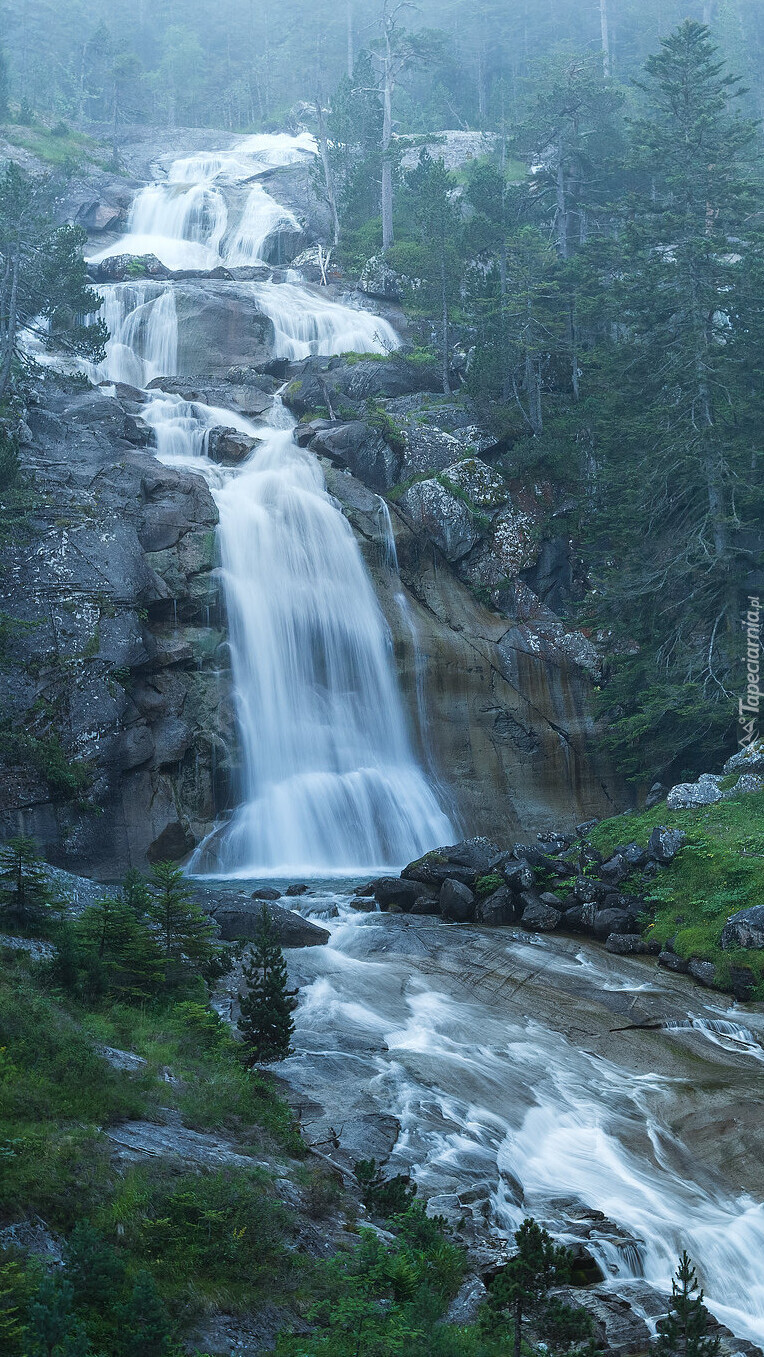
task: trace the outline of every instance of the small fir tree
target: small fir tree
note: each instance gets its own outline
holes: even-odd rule
[[[715,1357],[720,1347],[720,1338],[708,1336],[708,1318],[703,1303],[704,1292],[699,1286],[695,1270],[687,1252],[683,1250],[672,1285],[671,1307],[667,1316],[658,1322],[658,1339],[655,1351],[662,1357]]]
[[[555,1244],[549,1233],[531,1218],[526,1218],[515,1236],[517,1251],[504,1270],[497,1278],[491,1290],[490,1309],[493,1316],[507,1311],[514,1325],[513,1357],[520,1357],[524,1324],[529,1319],[539,1321],[542,1326],[550,1290],[565,1283],[569,1279],[571,1268],[571,1256],[567,1249]],[[559,1327],[562,1316],[555,1311],[553,1327]]]
[[[28,836],[20,835],[11,838],[0,851],[0,915],[16,926],[26,927],[43,922],[56,912],[57,906],[49,886],[44,864],[38,853],[34,839]]]
[[[157,939],[167,967],[167,983],[176,983],[186,971],[202,968],[214,958],[216,950],[213,943],[215,928],[193,899],[181,869],[174,863],[166,861],[154,864],[151,875],[152,899],[149,909],[150,917],[157,927]]]
[[[156,937],[123,900],[106,897],[85,910],[76,926],[76,935],[85,965],[87,989],[114,993],[129,1002],[149,998],[161,987],[165,972],[165,962]]]
[[[246,993],[238,995],[241,1013],[237,1023],[247,1049],[247,1063],[251,1066],[257,1063],[284,1059],[289,1055],[294,1026],[292,1014],[296,1006],[296,991],[288,989],[287,969],[282,950],[276,938],[271,911],[264,905],[260,914],[253,949],[243,969],[243,975],[247,985]]]
[[[172,1336],[172,1324],[166,1307],[149,1272],[141,1271],[137,1275],[130,1299],[121,1308],[124,1338],[122,1349],[126,1357],[170,1357],[178,1351]]]
[[[121,884],[121,896],[123,901],[139,919],[143,920],[149,915],[152,901],[152,894],[149,884],[143,875],[136,868],[130,868],[125,874]]]

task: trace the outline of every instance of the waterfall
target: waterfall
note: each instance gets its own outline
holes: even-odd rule
[[[368,312],[332,302],[292,283],[285,283],[276,287],[265,284],[251,284],[260,310],[272,320],[275,331],[275,356],[294,361],[318,354],[367,353],[385,353],[400,347],[400,341],[392,326],[385,320]]]
[[[99,286],[96,290],[103,299],[103,306],[100,312],[89,320],[103,319],[109,331],[105,360],[99,365],[88,364],[88,374],[94,382],[105,380],[121,382],[143,388],[155,377],[172,375],[177,372],[178,338],[178,323],[173,290],[169,284],[148,282],[124,283]]]
[[[159,459],[205,472],[220,512],[220,541],[244,765],[244,800],[229,823],[214,833],[195,854],[192,870],[235,875],[342,873],[398,866],[454,834],[414,757],[394,673],[390,636],[349,524],[326,491],[318,460],[293,442],[294,421],[278,401],[268,423],[257,426],[226,411],[162,395],[143,410],[156,433]],[[205,460],[206,432],[219,424],[233,424],[261,440],[242,471],[226,471]]]
[[[249,194],[239,226],[224,250],[226,263],[235,266],[244,266],[262,262],[264,258],[264,249],[268,238],[276,232],[299,233],[301,229],[298,220],[290,210],[279,205],[259,184],[255,184]]]

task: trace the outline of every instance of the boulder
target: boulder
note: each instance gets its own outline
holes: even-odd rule
[[[353,420],[345,423],[323,423],[323,427],[312,438],[310,445],[312,451],[327,458],[336,466],[349,470],[366,485],[378,492],[384,492],[392,488],[399,479],[402,457],[402,449],[392,447],[381,430],[364,420]]]
[[[615,886],[626,880],[630,873],[630,865],[620,853],[616,852],[609,860],[601,864],[599,868],[599,874],[602,880]]]
[[[689,974],[699,983],[703,986],[709,988],[713,988],[716,976],[716,967],[712,962],[696,958],[691,958],[688,965]]]
[[[439,895],[434,893],[424,892],[417,896],[411,909],[411,914],[425,916],[437,916],[440,912]]]
[[[272,887],[262,887],[253,892],[251,898],[257,901],[275,901],[281,898],[281,892]]]
[[[661,782],[655,782],[651,787],[647,795],[645,802],[645,809],[649,810],[662,801],[666,795],[666,788]]]
[[[741,775],[733,787],[722,793],[722,799],[729,799],[741,794],[751,794],[764,790],[764,775],[751,772],[746,772]]]
[[[401,301],[410,281],[392,269],[387,263],[383,255],[370,257],[365,264],[358,282],[359,289],[368,296],[388,301]]]
[[[460,881],[452,878],[447,878],[441,887],[439,901],[441,914],[443,918],[456,922],[466,922],[473,918],[475,913],[475,897],[472,891]]]
[[[608,937],[605,944],[606,951],[616,955],[635,955],[644,954],[649,951],[648,945],[642,936],[636,933],[629,933],[613,932]]]
[[[523,571],[531,567],[539,550],[533,533],[534,521],[530,516],[508,503],[496,514],[480,545],[463,565],[461,571],[462,576],[474,586],[491,589],[517,577]]]
[[[737,1002],[748,1002],[752,997],[757,981],[755,974],[750,968],[743,966],[730,966],[729,973],[732,992]]]
[[[611,1357],[636,1357],[651,1350],[651,1333],[647,1323],[632,1307],[629,1302],[616,1294],[605,1284],[582,1289],[571,1287],[557,1288],[551,1293],[552,1297],[574,1308],[583,1308],[590,1316],[594,1325],[594,1335],[598,1349],[604,1350]]]
[[[292,883],[287,888],[284,894],[289,897],[296,897],[308,894],[309,888],[306,883]]]
[[[499,926],[513,923],[515,916],[515,907],[512,893],[507,886],[500,888],[478,901],[475,911],[475,920],[480,923],[492,926]]]
[[[639,869],[645,866],[648,860],[647,850],[639,845],[635,842],[631,842],[623,847],[615,850],[616,854],[620,855],[631,869]]]
[[[562,918],[562,911],[543,902],[542,898],[531,891],[521,893],[520,899],[523,907],[521,918],[522,927],[528,931],[539,932],[553,931],[559,926]]]
[[[477,510],[488,511],[499,509],[509,499],[509,492],[505,479],[501,474],[477,457],[468,457],[446,467],[441,474],[441,480],[457,490],[460,495],[465,496]]]
[[[607,908],[596,912],[593,925],[594,936],[602,942],[614,934],[626,934],[633,931],[634,923],[634,916],[625,910],[617,908]]]
[[[479,876],[490,874],[500,866],[506,855],[495,843],[485,837],[479,836],[440,850],[447,858],[449,862],[472,870]]]
[[[580,905],[575,905],[568,908],[563,912],[560,925],[564,931],[576,933],[584,930],[586,926],[584,919],[584,908]]]
[[[573,887],[573,894],[575,899],[583,903],[593,903],[604,908],[607,902],[612,902],[617,896],[617,892],[612,884],[594,879],[590,877],[577,877]]]
[[[276,940],[284,948],[295,948],[326,944],[330,937],[329,932],[294,912],[269,902],[268,909],[273,923]],[[220,935],[223,941],[254,941],[263,904],[233,903],[222,903],[210,912],[220,929]]]
[[[138,279],[145,278],[157,280],[166,280],[171,276],[170,271],[155,255],[150,254],[145,256],[136,257],[129,255],[116,255],[108,257],[95,265],[89,265],[89,272],[95,281],[101,283],[120,282],[129,279]]]
[[[225,465],[237,465],[247,459],[260,440],[235,429],[224,427],[210,430],[207,445],[207,453],[211,461]]]
[[[658,964],[664,968],[673,972],[678,973],[686,974],[689,969],[688,963],[672,951],[666,949],[658,954]]]
[[[764,738],[759,738],[741,749],[727,760],[724,766],[724,774],[728,775],[736,772],[745,773],[764,774]]]
[[[473,513],[464,502],[434,479],[416,482],[398,499],[398,506],[412,526],[415,533],[421,533],[431,540],[449,561],[456,562],[468,554],[479,540],[480,532]]]
[[[713,804],[722,799],[722,792],[720,788],[721,777],[710,774],[703,774],[696,783],[676,784],[669,792],[667,798],[667,805],[669,809],[674,810]]]
[[[402,910],[407,912],[411,910],[418,896],[422,894],[421,885],[416,882],[400,878],[381,878],[374,882],[374,896],[382,911]]]
[[[757,905],[737,912],[730,916],[722,931],[721,938],[721,947],[725,950],[745,949],[752,950],[764,950],[764,905]]]
[[[510,860],[501,869],[505,881],[509,888],[519,893],[532,887],[535,879],[533,871],[529,863],[524,859],[514,861]]]
[[[685,842],[686,836],[683,831],[669,829],[664,826],[656,826],[651,833],[648,845],[648,855],[660,864],[668,864],[674,859]]]

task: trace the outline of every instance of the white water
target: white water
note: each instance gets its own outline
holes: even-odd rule
[[[400,341],[392,326],[385,320],[366,311],[347,307],[320,297],[304,288],[289,282],[276,287],[266,284],[251,284],[259,308],[273,321],[276,336],[275,356],[295,361],[317,354],[366,353],[385,353],[400,347]]]
[[[155,377],[176,375],[178,358],[178,325],[174,294],[170,284],[145,282],[125,283],[96,287],[103,300],[103,308],[90,320],[103,319],[109,331],[105,360],[99,365],[88,364],[88,374],[94,382],[106,380],[123,382],[139,388],[145,388]]]
[[[304,1130],[314,1140],[375,1108],[398,1119],[402,1129],[388,1171],[411,1171],[436,1210],[444,1209],[457,1219],[482,1202],[507,1236],[530,1214],[567,1242],[584,1239],[616,1292],[638,1277],[667,1293],[679,1253],[686,1247],[700,1274],[711,1310],[739,1336],[764,1340],[764,1205],[723,1183],[704,1150],[708,1133],[731,1136],[730,1153],[737,1153],[735,1084],[728,1080],[724,1099],[692,1145],[677,1134],[676,1122],[693,1137],[698,1081],[707,1098],[729,1068],[727,1056],[685,1051],[698,1019],[686,1031],[657,1033],[648,1038],[659,1072],[643,1072],[631,1061],[633,1035],[605,1038],[607,1057],[594,1033],[618,1026],[617,1018],[600,1004],[601,980],[608,976],[624,991],[639,994],[645,966],[591,951],[591,965],[584,968],[567,939],[513,939],[512,933],[352,913],[335,894],[341,913],[329,946],[292,955],[293,978],[301,985],[294,1056],[280,1068],[306,1106],[325,1109],[321,1120],[308,1113]],[[747,1045],[736,1054],[738,1086],[755,1092],[762,1038],[745,1029]],[[658,972],[655,989],[665,991],[645,1002],[674,1008],[687,986]],[[710,1002],[704,1025],[741,1030]],[[603,1213],[607,1221],[581,1229],[582,1209]]]
[[[136,197],[129,214],[127,235],[89,258],[95,264],[115,255],[155,256],[171,270],[211,270],[223,263],[235,266],[262,263],[266,243],[276,232],[299,233],[300,225],[292,211],[278,204],[259,183],[253,185],[235,228],[229,234],[230,214],[225,194],[218,185],[237,185],[270,169],[310,159],[316,152],[316,143],[308,134],[297,137],[280,134],[242,138],[230,152],[203,152],[174,161],[170,167],[167,181],[148,184]]]
[[[244,800],[230,822],[198,849],[191,870],[229,875],[350,873],[399,866],[453,836],[453,829],[413,756],[395,678],[389,632],[367,575],[351,527],[326,491],[318,460],[293,442],[294,420],[278,402],[267,425],[256,425],[229,412],[161,395],[144,408],[144,417],[154,428],[160,460],[202,471],[210,482],[218,505],[229,631],[245,769]],[[204,457],[207,430],[228,423],[262,440],[242,470],[234,473],[217,468]]]

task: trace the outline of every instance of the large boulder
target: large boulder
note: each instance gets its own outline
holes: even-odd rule
[[[467,457],[446,467],[441,474],[442,481],[467,498],[473,507],[486,512],[499,510],[509,497],[509,492],[505,479],[501,474],[477,457]]]
[[[326,944],[330,937],[329,932],[294,912],[269,902],[267,907],[271,917],[276,939],[283,948],[296,948]],[[251,941],[255,939],[263,905],[259,902],[221,903],[209,911],[219,927],[221,938],[225,941]]]
[[[613,1293],[607,1285],[582,1288],[567,1287],[556,1289],[552,1292],[553,1297],[563,1303],[576,1308],[583,1308],[592,1319],[597,1347],[605,1351],[612,1357],[637,1357],[650,1351],[652,1343],[650,1330],[646,1322],[627,1300]]]
[[[223,427],[211,429],[208,436],[207,453],[212,461],[225,465],[237,465],[246,460],[257,445],[258,439],[233,428]]]
[[[480,528],[475,516],[466,503],[436,480],[423,480],[410,486],[399,499],[398,506],[411,524],[414,531],[428,537],[450,562],[456,562],[468,554],[480,539]]]
[[[328,458],[334,465],[348,469],[366,485],[379,493],[388,490],[398,481],[402,457],[400,449],[393,448],[385,437],[383,432],[364,420],[355,420],[345,423],[325,423],[312,439],[310,446],[313,451]]]
[[[475,913],[475,897],[472,891],[460,881],[450,878],[445,880],[441,888],[439,900],[440,904],[440,911],[443,918],[456,922],[466,922],[472,919]]]
[[[764,774],[764,738],[760,738],[740,749],[737,753],[730,757],[724,765],[724,773],[728,775],[736,772],[747,773]]]
[[[492,926],[498,926],[510,924],[514,921],[516,911],[513,895],[509,888],[505,886],[478,900],[475,910],[475,920],[480,923]]]
[[[677,784],[670,789],[667,798],[667,805],[669,809],[674,810],[714,804],[723,798],[720,785],[722,778],[716,775],[706,773],[701,775],[696,783]]]
[[[533,536],[534,519],[511,505],[507,505],[497,513],[480,544],[461,568],[461,573],[472,585],[491,589],[514,578],[533,564],[539,550]]]
[[[739,911],[730,917],[721,932],[721,947],[725,950],[745,949],[758,950],[764,949],[764,905],[758,905]]]
[[[683,831],[670,829],[664,826],[656,826],[651,833],[648,843],[648,854],[655,861],[663,865],[670,863],[677,855],[686,840],[686,836]]]
[[[410,911],[416,900],[422,893],[421,885],[416,882],[406,879],[389,877],[377,879],[374,883],[374,896],[382,911],[397,910]]]

